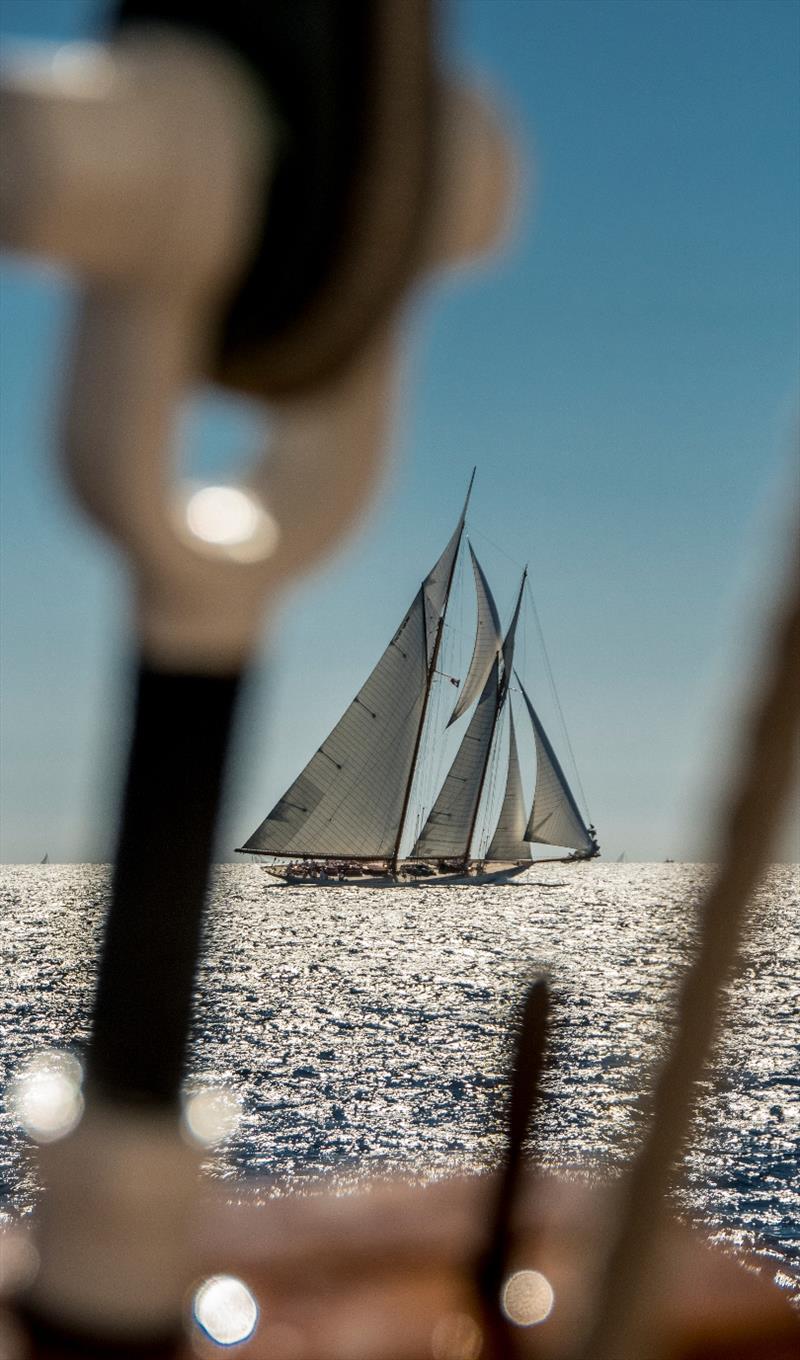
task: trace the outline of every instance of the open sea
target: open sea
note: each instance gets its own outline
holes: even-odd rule
[[[274,1177],[285,1191],[301,1190],[325,1176],[344,1188],[381,1172],[416,1180],[492,1167],[501,1146],[511,1028],[527,978],[545,969],[555,989],[549,1069],[534,1155],[549,1168],[603,1177],[617,1172],[636,1147],[642,1128],[641,1098],[667,1037],[676,986],[689,957],[708,868],[682,864],[598,864],[533,866],[525,881],[506,886],[386,889],[277,887],[259,865],[221,866],[215,873],[203,966],[198,982],[188,1085],[225,1086],[241,1100],[242,1116],[236,1135],[209,1161],[210,1174],[234,1182],[239,1197],[251,1177]],[[797,865],[774,867],[756,897],[739,974],[728,994],[727,1025],[703,1090],[692,1147],[676,1179],[676,1205],[721,1236],[769,1257],[780,1281],[800,1299],[800,882]],[[100,929],[111,880],[106,866],[6,866],[0,870],[0,1084],[3,1088],[29,1057],[45,1046],[79,1051],[86,1041]],[[0,1196],[6,1213],[28,1213],[38,1193],[23,1136],[4,1102],[0,1114]]]

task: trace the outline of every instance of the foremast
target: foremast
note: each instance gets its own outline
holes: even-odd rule
[[[389,864],[389,871],[393,878],[397,876],[401,844],[405,830],[431,694],[444,633],[445,617],[455,575],[455,569],[476,472],[473,468],[460,518],[455,532],[457,539],[449,569],[444,598],[435,633],[434,644],[429,658],[424,695],[413,751],[409,773],[405,788],[395,844]]]

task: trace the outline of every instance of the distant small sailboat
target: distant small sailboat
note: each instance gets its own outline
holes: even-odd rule
[[[617,863],[622,863],[626,862],[626,855],[623,850],[618,856],[616,860]]]
[[[497,607],[472,545],[468,544],[477,599],[477,625],[471,660],[447,727],[475,707],[449,770],[406,856],[402,855],[413,794],[421,787],[420,766],[431,761],[433,744],[444,735],[428,732],[430,701],[436,681],[446,615],[473,482],[454,534],[419,590],[382,657],[337,724],[284,795],[238,852],[271,857],[270,872],[288,882],[499,882],[521,873],[532,864],[531,844],[569,848],[569,860],[591,859],[600,853],[594,828],[584,819],[533,704],[514,669],[515,642],[527,575],[524,571],[510,625],[502,635]],[[534,736],[536,776],[532,806],[526,807],[510,693],[514,675]],[[506,708],[509,712],[504,794],[493,832],[486,843],[489,773],[499,756],[500,724]],[[423,757],[423,735],[430,737]]]
[[[48,852],[45,852],[43,857],[40,862],[41,866],[46,864],[49,863],[49,859]]]

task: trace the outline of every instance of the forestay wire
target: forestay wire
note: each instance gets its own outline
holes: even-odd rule
[[[578,768],[555,682],[533,593],[528,579],[526,585],[537,629],[537,633],[545,664],[546,672],[558,714],[565,741],[570,757],[587,824],[591,824],[592,820],[587,799]]]

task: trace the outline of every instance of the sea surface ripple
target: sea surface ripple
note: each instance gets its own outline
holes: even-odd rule
[[[203,963],[198,981],[187,1085],[225,1086],[239,1095],[244,1113],[236,1135],[208,1162],[211,1174],[229,1181],[236,1197],[246,1192],[248,1178],[273,1177],[282,1190],[303,1190],[323,1176],[344,1188],[375,1174],[393,1173],[416,1180],[492,1167],[501,1149],[511,1036],[525,982],[539,969],[548,972],[554,989],[550,1066],[532,1156],[551,1169],[615,1175],[635,1150],[643,1129],[642,1098],[667,1040],[677,985],[690,957],[697,913],[711,870],[692,864],[534,865],[524,882],[502,887],[316,888],[277,886],[259,865],[220,866],[215,873]],[[702,1094],[692,1145],[675,1184],[679,1205],[723,1237],[770,1257],[784,1284],[800,1292],[800,889],[797,866],[775,866],[756,896],[738,977],[729,989],[726,1025]],[[5,866],[1,871],[0,1079],[3,1089],[27,1058],[43,1046],[79,1050],[86,1041],[100,930],[109,892],[109,870],[102,866]],[[7,1212],[28,1213],[38,1193],[29,1149],[4,1102],[0,1116],[0,1192]]]

